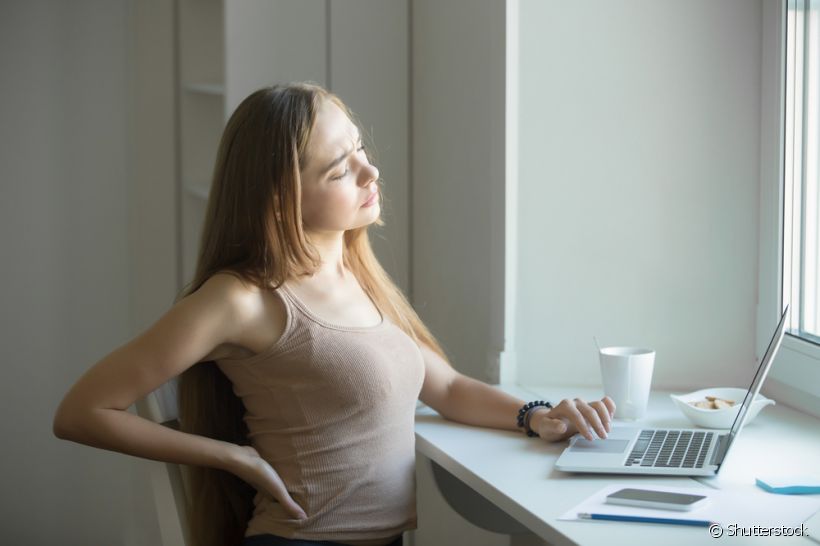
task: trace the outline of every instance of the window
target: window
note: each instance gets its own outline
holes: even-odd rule
[[[786,16],[784,153],[783,234],[783,302],[791,306],[789,333],[804,340],[820,345],[820,83],[820,0],[788,0]]]

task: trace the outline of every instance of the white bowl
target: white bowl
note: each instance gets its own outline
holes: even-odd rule
[[[720,388],[716,387],[703,389],[686,394],[679,395],[671,394],[673,400],[686,417],[696,425],[706,428],[723,429],[729,429],[733,424],[746,394],[748,389],[738,388]],[[722,399],[735,401],[735,405],[729,408],[719,409],[705,409],[692,406],[689,402],[704,400],[707,395],[717,397]],[[758,394],[749,409],[746,424],[750,423],[763,407],[775,404],[775,401]]]

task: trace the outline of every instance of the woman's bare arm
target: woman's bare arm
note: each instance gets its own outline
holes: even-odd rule
[[[57,437],[97,447],[151,459],[226,469],[238,452],[233,444],[173,430],[125,411],[134,402],[203,359],[222,343],[235,342],[239,330],[249,314],[243,310],[243,300],[248,298],[240,280],[230,275],[213,276],[197,291],[181,300],[144,333],[108,355],[86,372],[67,393],[55,414],[53,429]]]
[[[241,345],[241,333],[263,309],[258,293],[245,287],[239,279],[229,274],[217,274],[204,283],[198,290],[179,301],[146,332],[105,357],[84,374],[65,396],[55,415],[53,429],[57,437],[96,447],[154,460],[215,468],[230,472],[279,501],[287,512],[298,519],[307,517],[304,511],[291,497],[279,475],[253,448],[174,430],[127,412],[132,404],[196,363],[207,360],[225,343]],[[277,334],[281,335],[285,326],[282,318]]]
[[[425,368],[425,377],[419,398],[446,419],[470,425],[509,430],[520,430],[517,426],[517,413],[526,402],[493,386],[459,373],[445,360],[426,345],[420,344],[420,349],[424,358]],[[540,437],[550,441],[563,440],[577,431],[592,441],[594,432],[603,439],[610,430],[615,404],[606,396],[602,400],[589,403],[579,399],[563,400],[551,409],[540,408],[533,411],[530,426]]]

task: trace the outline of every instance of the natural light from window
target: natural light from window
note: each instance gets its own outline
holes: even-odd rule
[[[820,146],[820,0],[789,0],[787,13],[786,48],[784,183],[783,268],[783,302],[791,305],[789,333],[820,344],[820,170],[818,163]]]

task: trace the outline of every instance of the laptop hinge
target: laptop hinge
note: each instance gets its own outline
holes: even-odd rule
[[[719,436],[717,445],[712,455],[710,462],[711,465],[718,466],[723,462],[728,447],[729,441],[729,434],[725,434]]]

